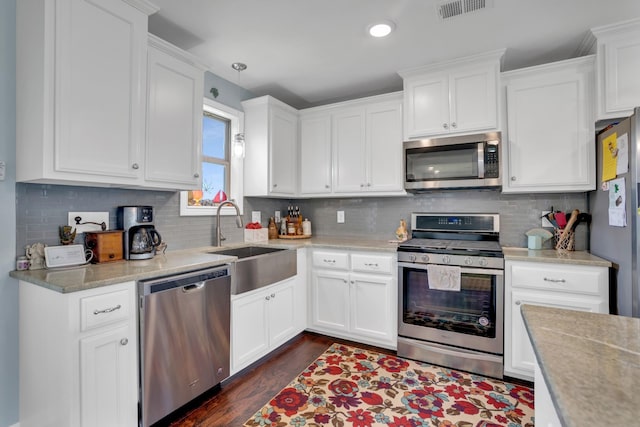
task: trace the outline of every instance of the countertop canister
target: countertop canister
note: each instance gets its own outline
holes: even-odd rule
[[[303,235],[306,236],[311,236],[312,234],[311,227],[311,223],[306,217],[305,219],[302,223]]]

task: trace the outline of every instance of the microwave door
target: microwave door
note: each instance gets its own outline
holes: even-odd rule
[[[408,182],[416,182],[471,179],[477,179],[479,176],[479,156],[483,151],[479,152],[478,143],[450,146],[420,148],[407,150],[406,159],[406,177]]]

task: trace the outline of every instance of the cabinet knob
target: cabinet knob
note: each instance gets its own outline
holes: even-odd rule
[[[138,163],[134,163],[133,165],[132,163],[132,169],[136,170],[139,169],[139,165]]]
[[[516,181],[516,177],[515,176],[511,176],[510,180],[511,178],[511,181]]]
[[[326,186],[325,184],[325,188],[328,189],[331,187],[327,184]]]
[[[271,299],[270,296],[266,296],[265,299],[265,300],[269,301]]]
[[[276,294],[275,296],[275,293],[272,293],[271,296],[271,298],[275,298]]]
[[[444,123],[443,126],[444,129],[448,129],[448,124],[446,123]]]
[[[277,185],[275,182],[273,185],[274,190],[276,188],[277,186]]]
[[[360,186],[360,188],[364,188],[365,186],[366,185],[361,183]]]
[[[367,183],[367,187],[371,187],[371,183]]]
[[[199,173],[194,173],[194,178],[199,178],[200,174],[199,176]]]
[[[521,300],[520,302],[519,300],[515,302],[515,305],[519,305],[517,306],[521,305]]]
[[[349,282],[345,279],[343,279],[344,284],[345,283],[347,283]]]
[[[452,128],[456,128],[457,126],[456,122],[452,122],[451,125]]]
[[[128,338],[123,338],[120,340],[120,344],[123,346],[127,345],[128,343]]]

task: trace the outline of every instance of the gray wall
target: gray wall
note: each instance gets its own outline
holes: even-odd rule
[[[16,222],[15,203],[15,139],[16,135],[15,116],[15,50],[16,36],[15,18],[16,0],[1,0],[0,5],[0,71],[0,133],[0,160],[6,161],[6,179],[0,182],[0,262],[0,426],[8,426],[18,422],[18,282],[7,275],[15,268],[15,226]]]

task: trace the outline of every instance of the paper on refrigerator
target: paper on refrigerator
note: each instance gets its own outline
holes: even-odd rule
[[[627,225],[626,220],[626,202],[625,183],[624,178],[618,178],[613,180],[609,181],[609,206],[608,210],[609,214],[609,225],[613,226],[624,227]]]

